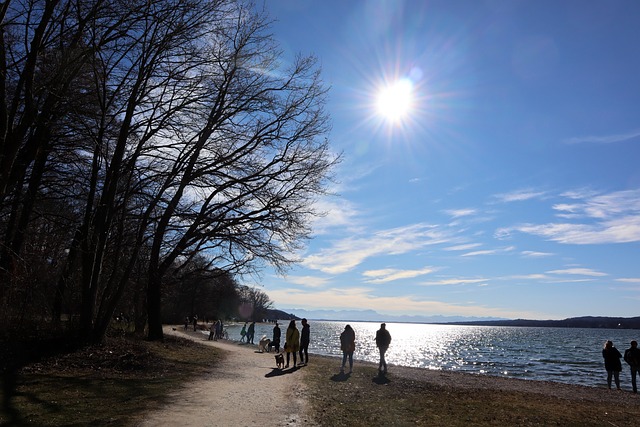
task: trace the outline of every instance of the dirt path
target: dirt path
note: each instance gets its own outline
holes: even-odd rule
[[[171,398],[172,403],[160,411],[150,414],[138,426],[142,427],[169,426],[229,426],[238,427],[264,425],[275,426],[313,426],[311,420],[306,417],[305,386],[302,378],[305,368],[278,370],[272,353],[258,353],[257,347],[226,341],[206,341],[207,336],[198,332],[185,332],[180,328],[165,327],[164,333],[189,338],[220,349],[225,353],[211,375],[193,382],[189,386],[189,395],[187,399],[183,392]]]

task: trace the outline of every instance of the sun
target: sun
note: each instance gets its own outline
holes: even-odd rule
[[[378,114],[388,121],[393,122],[398,122],[410,114],[413,106],[413,83],[408,79],[400,79],[380,89],[377,96],[377,101],[376,105]]]

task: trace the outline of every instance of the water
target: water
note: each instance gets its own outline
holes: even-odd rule
[[[466,326],[398,323],[386,323],[393,339],[386,356],[388,364],[439,370],[446,370],[515,378],[550,381],[591,386],[606,386],[606,376],[601,351],[606,340],[612,340],[622,355],[632,339],[639,340],[640,331],[611,329]],[[339,336],[348,322],[356,333],[356,348],[354,359],[378,363],[379,356],[375,343],[375,333],[380,323],[317,321],[310,320],[311,334],[310,353],[332,356],[341,356]],[[273,324],[256,324],[255,345],[263,334],[272,339]],[[630,388],[630,376],[628,366],[624,362],[621,377],[623,388]],[[239,341],[241,325],[226,325],[231,339]],[[280,324],[283,340],[288,322],[283,320]],[[296,322],[297,326],[301,328],[300,322]]]

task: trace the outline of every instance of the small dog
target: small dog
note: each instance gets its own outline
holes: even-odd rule
[[[270,339],[266,338],[266,335],[263,335],[263,336],[259,342],[259,351],[262,352],[269,352],[269,345],[271,341]]]
[[[274,355],[277,367],[277,368],[282,369],[284,368],[284,358],[282,353],[281,353]]]

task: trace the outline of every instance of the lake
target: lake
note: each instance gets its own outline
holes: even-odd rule
[[[623,355],[631,340],[640,338],[640,331],[625,329],[558,328],[471,326],[399,323],[388,323],[387,327],[392,337],[392,342],[386,357],[389,364],[438,370],[446,370],[534,380],[542,380],[590,386],[606,387],[606,376],[601,351],[606,340],[611,340]],[[340,357],[339,336],[347,322],[352,326],[356,334],[356,349],[354,359],[378,363],[379,358],[375,342],[375,332],[380,328],[380,323],[362,322],[320,321],[309,320],[311,331],[310,353]],[[255,345],[263,334],[272,339],[273,324],[256,324]],[[628,365],[623,361],[621,380],[623,389],[631,389]],[[241,324],[228,324],[226,328],[232,340],[239,341]],[[283,343],[288,321],[280,321]],[[296,321],[297,328],[301,330],[301,323]],[[340,362],[336,361],[337,368]]]

